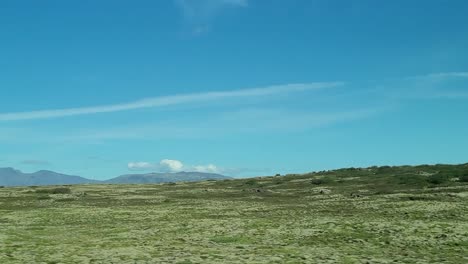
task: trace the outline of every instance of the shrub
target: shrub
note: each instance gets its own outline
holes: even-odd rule
[[[427,179],[428,182],[432,184],[436,184],[436,185],[444,183],[448,181],[449,181],[449,177],[445,176],[447,175],[439,174],[436,174],[429,176]]]
[[[75,201],[75,199],[73,198],[61,198],[63,199],[58,199],[55,201],[60,202],[66,202]]]
[[[257,183],[257,181],[253,179],[247,181],[243,184],[248,185],[256,185]]]
[[[468,182],[468,172],[467,174],[460,176],[459,179],[460,182]]]
[[[325,183],[323,179],[313,179],[312,178],[311,183],[315,185],[320,185]]]
[[[36,198],[39,200],[47,200],[52,198],[48,195],[41,195]]]
[[[398,177],[397,175],[398,182],[399,184],[406,185],[410,185],[423,186],[428,183],[425,182],[428,180],[425,176],[417,175],[399,175]]]
[[[392,167],[388,166],[380,166],[382,167],[378,167],[377,170],[377,174],[381,174],[390,173],[392,172]]]
[[[331,179],[329,177],[325,177],[323,178],[316,178],[311,180],[311,184],[318,185],[326,184],[331,182]]]
[[[434,200],[434,198],[422,196],[411,196],[407,197],[409,200],[414,201],[427,201]]]
[[[40,189],[36,190],[36,193],[49,194],[69,194],[71,193],[71,189],[67,187],[56,187],[58,188],[44,189]]]

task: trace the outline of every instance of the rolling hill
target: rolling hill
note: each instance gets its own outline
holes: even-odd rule
[[[96,181],[77,176],[68,175],[57,173],[52,171],[42,170],[37,172],[31,173],[24,173],[18,170],[11,168],[0,168],[0,185],[5,186],[13,186],[52,185],[76,184],[97,183]]]

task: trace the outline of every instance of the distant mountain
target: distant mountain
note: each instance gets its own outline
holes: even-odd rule
[[[11,168],[0,168],[0,186],[26,186],[37,185],[37,186],[44,185],[55,185],[74,184],[97,183],[98,181],[91,180],[81,177],[62,174],[51,171],[42,170],[34,173],[24,173],[18,170]]]
[[[18,170],[11,168],[0,168],[0,186],[30,186],[35,185],[39,186],[46,185],[84,184],[98,183],[119,184],[132,184],[155,183],[175,182],[186,181],[199,181],[211,179],[215,180],[220,179],[229,179],[229,177],[218,174],[209,173],[191,172],[167,173],[132,174],[128,175],[123,175],[109,180],[103,181],[92,180],[81,177],[62,174],[51,171],[42,170],[34,173],[24,173]]]
[[[158,183],[172,182],[189,181],[199,181],[211,179],[215,180],[222,179],[229,179],[230,177],[225,176],[218,174],[211,173],[191,172],[179,172],[177,173],[160,173],[138,174],[134,174],[124,175],[105,181],[105,183],[128,184]]]

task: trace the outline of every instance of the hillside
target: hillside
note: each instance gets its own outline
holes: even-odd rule
[[[45,185],[54,185],[75,184],[96,183],[97,181],[92,180],[77,176],[67,175],[50,171],[44,170],[32,173],[24,173],[18,170],[11,168],[0,168],[0,186],[29,186],[38,185],[36,186]]]
[[[295,175],[232,180],[132,185],[78,185],[72,186],[0,188],[0,263],[55,263],[65,259],[70,263],[290,263],[466,263],[468,254],[468,164],[450,165],[354,168]]]

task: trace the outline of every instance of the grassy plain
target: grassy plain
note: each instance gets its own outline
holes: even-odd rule
[[[468,165],[439,165],[435,166],[374,167],[365,169],[348,169],[293,175],[248,179],[153,185],[94,185],[0,188],[0,263],[468,263],[468,179]]]

